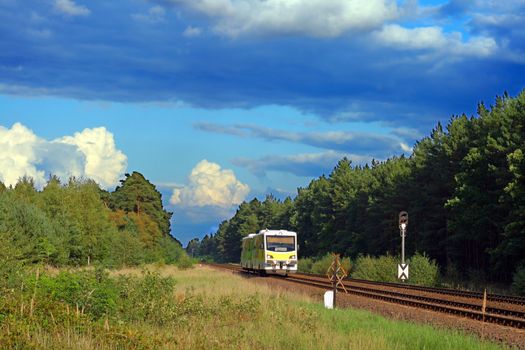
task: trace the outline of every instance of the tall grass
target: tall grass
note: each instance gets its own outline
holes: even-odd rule
[[[452,332],[404,322],[390,321],[363,311],[349,310],[326,310],[308,296],[276,289],[269,285],[254,282],[250,279],[204,267],[182,270],[169,266],[149,270],[129,269],[108,274],[104,271],[62,272],[51,275],[44,273],[37,280],[34,274],[24,280],[24,285],[15,290],[3,289],[0,305],[0,348],[63,349],[300,349],[409,349],[415,348],[436,349],[493,349],[497,346]],[[34,295],[34,310],[31,316],[28,308]]]

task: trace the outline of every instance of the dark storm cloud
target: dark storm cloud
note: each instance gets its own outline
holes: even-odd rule
[[[443,7],[443,12],[454,13],[461,11],[472,13],[471,34],[482,33],[493,36],[501,52],[483,56],[459,54],[442,48],[407,49],[399,46],[381,46],[363,31],[321,39],[298,35],[228,38],[212,33],[209,20],[175,5],[164,8],[149,2],[112,1],[92,3],[76,1],[76,5],[84,15],[64,16],[57,12],[51,2],[24,2],[2,1],[0,5],[0,92],[27,95],[50,95],[89,100],[104,100],[128,102],[173,101],[204,108],[249,108],[264,105],[285,105],[316,114],[333,123],[351,120],[384,122],[396,127],[407,127],[425,131],[434,126],[436,120],[448,119],[452,114],[473,114],[479,101],[492,102],[495,95],[507,91],[514,95],[524,87],[523,25],[522,6],[512,12],[506,7],[498,7],[495,13],[474,13],[470,1],[454,1]],[[194,37],[184,35],[188,28],[198,28],[201,35]],[[468,45],[465,40],[457,45]]]

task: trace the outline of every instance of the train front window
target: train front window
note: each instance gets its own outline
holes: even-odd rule
[[[271,251],[280,252],[287,252],[295,250],[295,237],[291,236],[267,236],[266,238],[267,250]]]

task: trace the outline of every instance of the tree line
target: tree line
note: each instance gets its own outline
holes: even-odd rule
[[[1,255],[6,260],[14,260],[29,263],[43,263],[56,266],[101,264],[112,267],[154,262],[177,263],[186,263],[188,259],[180,243],[170,235],[170,219],[172,214],[163,209],[160,192],[140,173],[134,172],[125,176],[120,185],[112,192],[102,190],[94,181],[72,178],[63,185],[57,176],[52,176],[42,190],[37,190],[32,179],[28,177],[21,178],[14,187],[7,187],[0,183],[0,237],[2,242]]]
[[[255,199],[241,204],[233,217],[221,223],[216,233],[191,241],[186,250],[219,261],[239,262],[241,237],[264,228],[295,230],[298,234],[301,257],[315,257],[334,251],[352,258],[362,255],[398,255],[400,248],[400,239],[397,224],[399,210],[407,210],[410,216],[406,245],[407,254],[424,253],[436,260],[444,273],[448,272],[467,277],[481,274],[491,281],[508,282],[520,267],[525,268],[525,90],[514,98],[507,96],[497,97],[493,106],[478,105],[477,116],[456,115],[452,117],[444,128],[439,122],[429,135],[416,143],[410,156],[394,157],[383,162],[375,161],[363,166],[354,165],[346,157],[340,160],[330,174],[312,180],[306,188],[299,188],[295,197],[278,200],[270,195],[262,201]]]

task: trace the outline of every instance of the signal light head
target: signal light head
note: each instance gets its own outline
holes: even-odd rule
[[[401,211],[399,214],[399,224],[400,228],[404,230],[407,227],[408,223],[408,213],[405,211]]]

